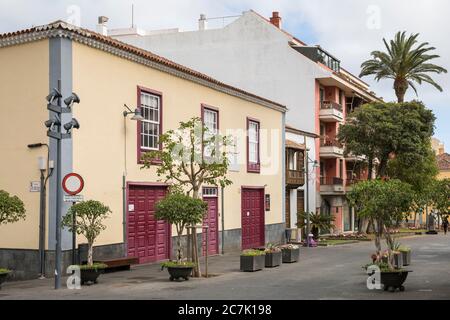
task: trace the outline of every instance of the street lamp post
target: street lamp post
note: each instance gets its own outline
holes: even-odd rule
[[[307,223],[306,226],[306,241],[307,247],[310,247],[310,235],[309,237],[310,231],[310,222],[309,201],[309,163],[313,163],[313,168],[317,168],[317,161],[309,158],[308,153],[310,149],[308,148],[307,147],[305,154],[305,170],[304,168],[305,176],[305,181],[306,185],[305,188],[306,210]]]
[[[61,239],[62,201],[63,199],[61,181],[62,174],[61,145],[61,141],[64,139],[71,139],[71,132],[73,128],[78,129],[80,128],[78,121],[74,118],[69,122],[63,125],[61,122],[61,115],[64,113],[72,113],[71,109],[74,104],[80,102],[79,97],[74,93],[70,96],[64,99],[65,108],[61,106],[61,100],[62,96],[58,89],[54,88],[46,98],[47,102],[47,109],[55,113],[54,117],[48,120],[44,123],[47,128],[47,135],[48,137],[56,140],[57,144],[56,185],[56,194],[55,231],[56,235],[55,248],[55,289],[59,289],[61,286],[61,266],[62,254]],[[67,131],[62,134],[62,126]]]

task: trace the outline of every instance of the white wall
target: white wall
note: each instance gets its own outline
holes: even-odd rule
[[[114,37],[120,40],[156,53],[184,65],[209,75],[224,82],[285,105],[289,110],[286,116],[287,123],[301,130],[309,132],[315,132],[315,79],[327,75],[326,71],[310,60],[290,47],[288,42],[290,37],[249,10],[233,22],[222,29],[142,35],[130,35],[118,36],[116,30]],[[310,191],[310,210],[316,207],[315,185],[312,181]],[[314,159],[315,153],[314,139],[309,138],[310,157]]]

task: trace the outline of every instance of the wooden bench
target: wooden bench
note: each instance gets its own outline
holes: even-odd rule
[[[103,263],[107,265],[107,268],[105,269],[105,273],[113,272],[117,271],[130,270],[131,265],[140,263],[137,257],[121,257],[123,258],[105,259],[96,259],[95,263],[96,262],[99,263]]]

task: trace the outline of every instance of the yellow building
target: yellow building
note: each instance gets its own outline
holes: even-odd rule
[[[440,179],[450,178],[450,154],[446,153],[441,153],[436,156],[438,169],[439,171],[437,178]]]
[[[215,186],[203,186],[203,196],[210,206],[204,223],[209,225],[211,254],[217,254],[222,249],[239,249],[263,245],[268,242],[281,242],[284,234],[283,212],[284,132],[285,107],[279,104],[220,82],[205,75],[153,54],[90,31],[58,21],[50,24],[0,36],[0,127],[2,155],[0,159],[0,188],[20,197],[24,201],[27,212],[27,220],[0,226],[0,266],[13,269],[17,278],[36,277],[39,271],[39,192],[35,188],[40,174],[36,158],[48,156],[46,147],[31,149],[26,146],[32,143],[45,143],[49,145],[49,159],[56,163],[56,142],[47,137],[44,122],[55,115],[47,110],[45,98],[52,88],[59,88],[64,99],[76,91],[82,102],[73,106],[72,113],[62,115],[61,124],[67,123],[73,117],[79,121],[81,129],[73,131],[72,139],[62,140],[62,176],[74,171],[84,178],[85,184],[82,193],[85,199],[99,200],[111,208],[113,214],[106,220],[107,228],[97,240],[94,257],[138,256],[141,264],[171,258],[171,235],[175,232],[164,223],[154,220],[154,203],[165,194],[167,185],[159,181],[154,168],[142,170],[139,158],[142,153],[159,147],[157,140],[158,135],[195,116],[202,117],[207,125],[223,134],[235,132],[236,152],[232,159],[228,176],[234,183],[224,190],[224,197]],[[49,180],[45,229],[46,273],[52,275],[54,270],[56,191],[60,183],[54,173]],[[71,235],[67,230],[62,230],[62,244],[64,267],[70,263]],[[145,119],[133,122],[130,117],[124,117],[124,104],[141,109]],[[64,203],[61,209],[64,215],[70,204]],[[77,243],[85,242],[84,238],[78,236]]]

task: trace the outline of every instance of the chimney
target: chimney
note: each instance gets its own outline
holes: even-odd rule
[[[281,28],[281,22],[282,18],[279,16],[279,12],[274,11],[273,13],[272,11],[272,17],[270,17],[270,23],[271,23],[278,28],[282,29]]]
[[[199,30],[206,30],[207,28],[207,24],[206,15],[204,14],[200,14],[200,17],[198,21],[199,25]]]
[[[97,32],[107,37],[108,31],[106,23],[108,22],[109,18],[105,16],[99,16],[98,19],[98,23],[96,28]]]

